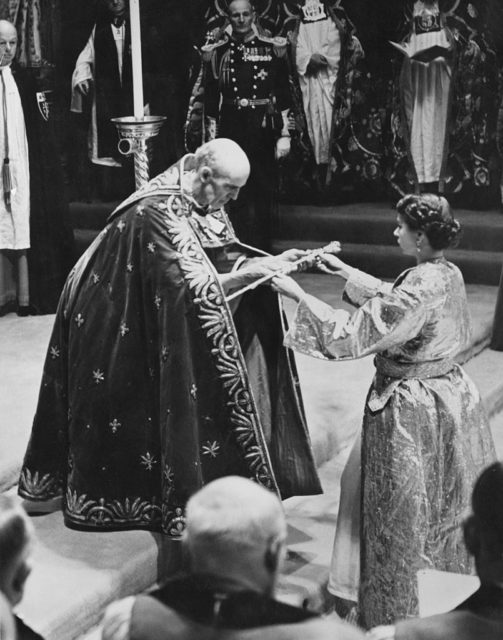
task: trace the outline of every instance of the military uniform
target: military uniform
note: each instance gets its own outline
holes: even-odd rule
[[[283,125],[281,112],[290,107],[290,98],[286,52],[286,38],[270,38],[254,31],[253,37],[244,42],[239,42],[226,33],[217,42],[203,47],[203,58],[205,62],[204,79],[205,115],[217,119],[218,137],[227,137],[237,142],[243,149],[250,160],[251,172],[247,185],[241,191],[238,201],[230,205],[230,217],[242,241],[266,250],[270,250],[271,236],[271,224],[276,204],[277,176],[275,157],[275,145]]]

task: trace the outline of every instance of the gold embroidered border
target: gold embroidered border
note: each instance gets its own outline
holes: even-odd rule
[[[197,309],[198,317],[209,341],[212,345],[212,352],[218,373],[229,399],[230,420],[235,432],[237,441],[243,452],[244,457],[253,475],[254,480],[279,494],[264,436],[259,422],[244,360],[236,333],[231,313],[213,267],[201,246],[187,218],[177,216],[176,212],[182,208],[182,201],[179,195],[169,196],[165,206],[158,208],[164,214],[170,238],[180,256],[180,263]]]

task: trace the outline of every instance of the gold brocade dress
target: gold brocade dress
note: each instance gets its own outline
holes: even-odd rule
[[[345,297],[359,309],[352,315],[341,309],[335,309],[312,297],[300,303],[285,342],[286,346],[315,357],[327,359],[353,359],[375,353],[376,373],[367,397],[363,422],[361,474],[362,485],[361,520],[361,560],[359,598],[360,622],[368,628],[418,614],[416,573],[424,567],[470,574],[472,567],[464,545],[461,527],[476,476],[496,457],[491,435],[477,388],[453,358],[469,344],[470,324],[464,283],[458,267],[442,259],[423,263],[402,273],[392,285],[355,270],[346,284]]]

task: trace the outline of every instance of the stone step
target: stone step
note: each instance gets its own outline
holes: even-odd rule
[[[408,256],[404,256],[398,246],[371,244],[356,244],[343,242],[341,256],[350,265],[373,274],[377,277],[393,279],[401,272],[415,264],[414,259]],[[472,250],[458,248],[445,251],[445,256],[459,267],[467,283],[481,284],[497,286],[500,279],[503,257],[502,252]],[[280,253],[288,248],[311,249],[323,246],[331,240],[338,239],[336,235],[328,236],[324,241],[306,240],[276,240],[273,244],[273,253]]]

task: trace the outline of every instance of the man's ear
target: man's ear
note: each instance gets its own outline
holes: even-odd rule
[[[280,567],[283,557],[283,541],[275,537],[270,543],[265,553],[264,563],[266,568],[271,574],[279,571],[281,567]]]
[[[470,554],[474,556],[478,554],[480,546],[479,528],[477,520],[475,516],[471,515],[465,521],[463,525],[464,539],[466,547]]]
[[[211,178],[212,178],[213,174],[213,172],[211,168],[205,165],[203,165],[199,170],[199,176],[202,183],[208,183]]]

